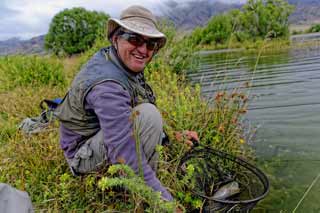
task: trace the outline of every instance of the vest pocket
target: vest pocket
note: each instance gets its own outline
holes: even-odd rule
[[[82,174],[97,171],[101,168],[106,165],[106,149],[105,149],[103,144],[101,144],[96,141],[92,141],[92,139],[82,145],[76,153],[73,159],[69,159],[68,162],[70,166],[75,173]]]
[[[89,172],[93,170],[91,160],[90,159],[93,153],[93,151],[87,143],[86,143],[82,145],[76,153],[73,159],[71,159],[69,163],[72,168],[78,173],[85,173]]]

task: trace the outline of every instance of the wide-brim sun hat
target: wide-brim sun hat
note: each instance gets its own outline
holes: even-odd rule
[[[128,30],[141,35],[151,38],[159,38],[160,42],[160,48],[164,46],[166,42],[166,37],[163,33],[158,30],[155,16],[147,9],[141,6],[131,6],[124,10],[121,14],[119,19],[111,18],[108,20],[108,24],[107,35],[110,41],[113,34],[120,26]]]

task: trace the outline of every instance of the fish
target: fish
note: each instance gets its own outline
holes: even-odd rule
[[[240,190],[238,182],[234,181],[233,181],[229,183],[225,185],[224,185],[216,191],[212,197],[212,198],[221,200],[232,196],[240,192]]]

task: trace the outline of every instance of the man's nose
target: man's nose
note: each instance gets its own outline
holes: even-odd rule
[[[145,41],[141,46],[137,47],[137,48],[140,53],[144,53],[145,55],[147,52],[147,46]]]

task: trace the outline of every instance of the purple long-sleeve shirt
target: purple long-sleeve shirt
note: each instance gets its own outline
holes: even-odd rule
[[[131,106],[131,99],[129,93],[120,85],[112,81],[108,81],[95,86],[86,97],[85,109],[93,109],[99,120],[100,126],[104,134],[104,142],[108,151],[107,155],[112,164],[119,163],[119,159],[123,159],[127,165],[129,165],[138,175],[138,160],[136,150],[136,144],[133,135],[133,123],[130,118],[132,109]],[[73,158],[76,151],[78,143],[82,140],[82,136],[68,129],[61,124],[60,131],[60,139],[61,147],[64,151],[67,158]],[[142,164],[145,182],[156,191],[161,192],[163,199],[170,201],[173,199],[170,193],[162,186],[155,173],[147,162],[145,154],[142,151]]]

